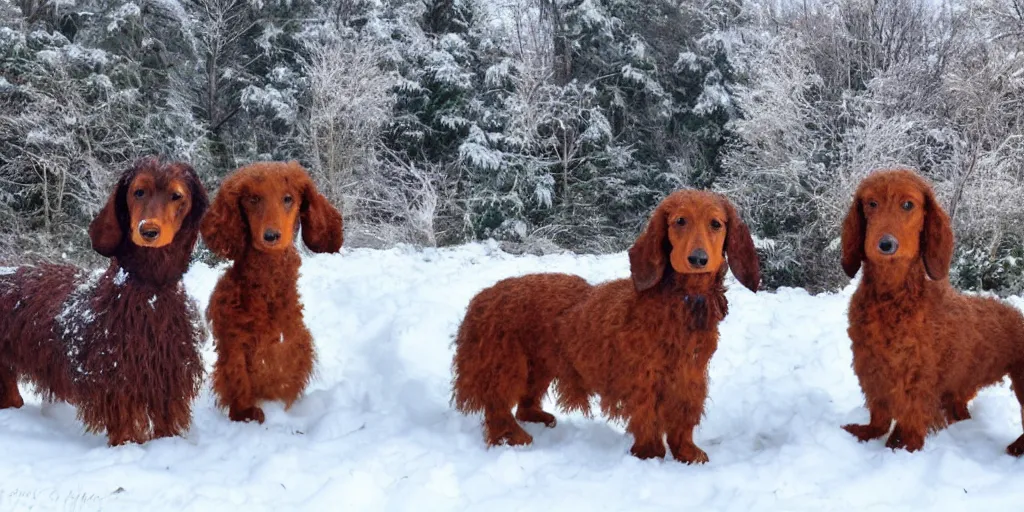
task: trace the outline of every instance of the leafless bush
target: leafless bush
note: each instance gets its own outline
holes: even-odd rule
[[[3,246],[15,260],[60,258],[63,254],[75,256],[88,255],[84,224],[102,205],[111,184],[123,165],[135,158],[146,145],[145,135],[133,129],[133,120],[142,119],[142,109],[131,90],[117,90],[106,76],[95,73],[83,79],[73,75],[71,70],[83,66],[97,66],[108,58],[95,51],[85,51],[75,45],[65,45],[42,51],[40,60],[25,62],[23,71],[29,82],[19,86],[7,83],[0,88],[0,181],[5,207],[0,209],[0,222],[5,226]]]
[[[332,38],[309,43],[306,68],[311,95],[305,137],[312,169],[327,196],[338,204],[343,204],[349,239],[353,245],[386,246],[398,243],[433,246],[438,244],[437,219],[441,203],[445,202],[442,168],[423,168],[411,163],[386,149],[380,143],[380,132],[390,120],[396,98],[393,91],[398,82],[396,74],[381,69],[386,50],[371,41],[350,39]]]
[[[345,229],[354,235],[354,245],[381,247],[402,243],[424,246],[437,246],[446,226],[439,225],[440,206],[454,202],[447,196],[442,169],[436,168],[421,169],[385,151],[385,158],[381,159],[372,175],[357,181],[358,185],[348,192],[352,222]]]
[[[987,241],[993,258],[995,249],[1005,235],[1015,235],[1020,239],[1024,238],[1024,163],[1024,71],[1024,56],[1015,50],[995,55],[1002,58],[988,59],[975,63],[965,61],[954,68],[947,78],[944,93],[950,106],[950,121],[958,136],[954,145],[956,163],[947,170],[948,178],[952,185],[950,209],[962,238]]]
[[[311,164],[327,196],[339,204],[344,203],[346,194],[359,187],[354,177],[359,176],[361,180],[374,180],[374,168],[382,164],[377,157],[377,143],[381,129],[388,123],[396,99],[392,89],[398,81],[394,74],[382,70],[383,49],[372,42],[363,40],[312,41],[307,48],[309,54],[306,68],[311,96],[305,133]]]
[[[723,167],[731,171],[717,185],[737,202],[759,236],[768,240],[773,250],[773,258],[765,258],[766,282],[772,286],[806,279],[821,272],[832,272],[829,265],[812,256],[829,250],[829,236],[837,213],[835,205],[829,204],[828,197],[842,186],[829,162],[828,141],[832,133],[841,129],[828,104],[823,104],[818,93],[824,85],[801,41],[791,35],[781,34],[758,41],[747,51],[741,70],[749,84],[734,90],[734,101],[744,113],[743,117],[732,122],[730,126],[738,140],[726,154]]]

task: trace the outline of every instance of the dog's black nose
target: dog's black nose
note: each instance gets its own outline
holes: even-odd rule
[[[701,248],[693,250],[687,259],[691,266],[695,268],[703,268],[708,262],[708,256],[705,250]]]
[[[899,245],[897,239],[890,234],[886,234],[881,238],[879,242],[878,247],[881,253],[886,255],[890,255],[894,254],[897,250]]]
[[[142,224],[139,228],[139,233],[145,241],[152,241],[158,238],[160,234],[160,228],[154,224]]]
[[[275,242],[280,239],[281,236],[279,231],[268,229],[263,233],[263,239],[267,242],[271,243]]]

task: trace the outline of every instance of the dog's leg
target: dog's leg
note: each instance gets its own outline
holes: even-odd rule
[[[894,450],[905,447],[905,442],[903,439],[903,430],[901,424],[897,421],[892,429],[892,430],[887,439],[886,444],[887,447]]]
[[[912,453],[923,448],[928,430],[939,426],[944,423],[941,394],[938,390],[938,376],[939,361],[935,352],[928,350],[917,350],[906,355],[907,359],[896,365],[895,370],[900,377],[892,382],[893,388],[889,393],[888,404],[896,424],[886,443],[887,447],[894,450],[902,448]],[[928,344],[912,338],[901,341],[908,347],[917,347]]]
[[[170,437],[174,435],[173,428],[171,427],[172,421],[172,413],[170,412],[172,407],[171,399],[167,399],[164,403],[159,405],[151,404],[148,413],[152,426],[154,439],[161,438]]]
[[[114,425],[112,424],[107,427],[108,444],[110,447],[123,445],[128,443],[143,444],[150,438],[141,430],[139,425]]]
[[[634,437],[634,443],[630,450],[631,454],[641,459],[664,458],[666,454],[666,450],[661,429],[657,427],[657,417],[653,402],[642,404],[638,407],[631,407],[628,412],[629,418],[627,429]]]
[[[13,408],[20,408],[25,404],[19,391],[15,372],[9,367],[4,365],[0,365],[0,409]]]
[[[225,344],[218,351],[218,358],[214,366],[213,377],[213,389],[218,396],[221,404],[229,406],[229,418],[233,421],[243,422],[254,421],[262,424],[265,420],[264,412],[255,403],[247,358],[243,346],[229,346]]]
[[[172,429],[166,422],[159,418],[154,417],[152,420],[154,425],[153,428],[153,438],[156,439],[170,437],[172,437],[177,434]]]
[[[241,422],[246,422],[255,421],[261,424],[265,421],[265,416],[263,410],[259,406],[253,405],[248,407],[233,405],[229,409],[229,417],[232,421]]]
[[[707,454],[693,443],[693,431],[699,423],[703,412],[703,406],[707,393],[707,387],[706,380],[702,379],[687,387],[689,393],[684,396],[672,397],[672,400],[662,404],[659,411],[662,425],[666,426],[668,446],[674,458],[688,464],[702,464],[709,461]]]
[[[676,428],[667,435],[669,447],[674,458],[687,464],[703,464],[709,461],[707,454],[693,443],[693,431],[696,425],[689,425]]]
[[[963,399],[955,396],[951,393],[945,393],[942,397],[942,405],[947,423],[951,424],[959,421],[966,420],[971,418],[968,407],[968,400]]]
[[[191,423],[192,403],[192,397],[181,396],[165,399],[162,404],[150,404],[148,413],[151,420],[154,439],[180,435],[189,428]]]
[[[886,443],[886,447],[894,450],[903,448],[910,452],[919,451],[923,446],[929,425],[933,423],[937,414],[942,413],[934,409],[939,405],[938,397],[922,392],[920,393],[910,393],[902,399],[902,403],[895,414],[896,424]],[[932,411],[936,414],[928,414]]]
[[[269,387],[275,387],[277,391],[276,396],[284,402],[287,411],[299,398],[305,390],[311,378],[315,359],[315,350],[312,343],[312,337],[304,325],[300,324],[292,331],[291,336],[284,336],[284,341],[271,352],[278,361],[268,363],[278,366],[280,383],[265,383]]]
[[[488,445],[493,446],[505,444],[512,446],[519,445],[530,445],[533,440],[532,436],[523,429],[512,415],[510,408],[506,406],[499,406],[487,405],[484,412],[484,424]]]
[[[1013,369],[1010,373],[1011,386],[1016,396],[1021,407],[1021,412],[1022,428],[1024,428],[1024,366]],[[1024,433],[1017,440],[1007,447],[1007,452],[1011,455],[1018,457],[1024,455]]]
[[[123,445],[128,443],[143,444],[148,440],[148,437],[137,431],[132,430],[130,433],[124,433],[127,431],[121,430],[117,430],[112,433],[108,431],[108,444],[110,447]]]
[[[870,423],[866,425],[854,424],[848,424],[841,427],[857,438],[860,442],[864,442],[881,437],[888,433],[892,425],[893,417],[889,410],[888,404],[881,402],[878,402],[869,404],[870,414]]]
[[[541,423],[550,428],[556,426],[556,420],[553,415],[542,410],[541,406],[543,397],[547,391],[553,377],[548,370],[538,367],[532,367],[529,374],[526,393],[519,401],[515,417],[518,421]]]
[[[108,441],[108,446],[119,446],[125,444],[129,441],[129,436],[116,427],[112,427],[107,429]]]
[[[886,443],[886,447],[894,450],[899,449],[905,449],[909,452],[917,451],[923,448],[925,436],[927,432],[927,423],[917,418],[913,418],[904,423],[898,419],[896,424]]]
[[[1016,457],[1019,457],[1024,454],[1024,433],[1020,437],[1007,447],[1007,453]]]
[[[87,414],[81,417],[88,431],[97,432],[106,431],[109,445],[116,446],[131,442],[141,444],[149,440],[151,433],[150,419],[145,405],[138,398],[120,389],[95,388],[89,390],[87,396],[81,396],[81,401],[75,405]]]

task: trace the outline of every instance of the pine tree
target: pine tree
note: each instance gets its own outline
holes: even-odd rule
[[[10,186],[3,189],[4,205],[0,211],[13,230],[4,233],[3,248],[17,258],[52,257],[63,252],[91,256],[84,227],[105,199],[111,182],[128,163],[140,155],[158,152],[188,158],[195,134],[188,131],[188,123],[175,123],[167,99],[167,47],[179,49],[180,11],[175,11],[175,4],[126,2],[66,5],[25,3],[28,12],[4,13],[8,27],[0,29],[0,136],[5,141],[0,150],[0,174]]]

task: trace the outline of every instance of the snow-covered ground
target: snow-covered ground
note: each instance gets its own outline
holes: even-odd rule
[[[84,434],[70,405],[44,404],[29,394],[24,409],[0,411],[0,511],[308,510],[312,511],[699,510],[1019,510],[1024,500],[1024,462],[1005,455],[1003,449],[1021,433],[1019,409],[1007,385],[987,389],[971,405],[972,418],[928,438],[923,453],[891,452],[879,441],[860,444],[839,425],[868,418],[851,364],[844,312],[851,292],[815,296],[793,289],[755,295],[737,284],[729,288],[730,314],[721,326],[720,348],[712,360],[710,398],[695,440],[710,456],[710,464],[690,467],[669,459],[642,461],[627,455],[631,440],[618,424],[559,413],[556,429],[525,425],[536,441],[530,447],[486,449],[477,417],[465,417],[449,408],[451,340],[471,296],[503,277],[538,271],[571,271],[595,282],[628,275],[626,255],[514,257],[482,244],[446,250],[346,250],[344,254],[306,258],[300,283],[309,326],[320,350],[317,376],[306,396],[287,412],[278,404],[267,404],[265,425],[231,423],[215,405],[207,387],[195,405],[194,424],[188,436],[108,449],[102,436]],[[186,285],[204,307],[221,270],[198,265],[187,275]],[[213,360],[212,346],[204,352],[208,366]]]

